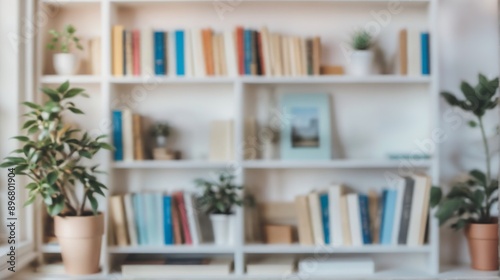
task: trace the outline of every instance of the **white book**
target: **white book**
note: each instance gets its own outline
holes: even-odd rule
[[[315,245],[325,245],[324,237],[323,226],[321,211],[321,207],[319,199],[319,194],[315,192],[308,194],[310,220],[311,220],[312,227],[313,233],[313,237]]]
[[[342,258],[322,258],[318,259],[314,258],[309,258],[299,261],[298,266],[299,273],[306,273],[309,275],[320,276],[349,275],[367,275],[375,273],[375,264],[373,259],[364,257],[344,257]],[[314,268],[313,272],[311,268]]]
[[[133,59],[132,40],[132,32],[130,31],[126,31],[125,34],[125,57],[126,75],[128,76],[132,76],[133,74]]]
[[[153,32],[150,28],[142,29],[140,37],[140,46],[141,68],[141,75],[146,76],[154,76],[153,61]]]
[[[126,161],[133,161],[134,159],[134,144],[132,118],[132,112],[127,108],[122,111],[122,128],[123,150],[123,160]]]
[[[414,185],[411,208],[410,217],[410,221],[407,238],[407,245],[415,246],[420,245],[421,233],[426,231],[421,229],[422,226],[425,227],[425,221],[422,225],[424,215],[426,218],[428,207],[425,206],[429,204],[429,196],[430,188],[428,182],[428,178],[425,176],[415,175],[411,177],[415,180]]]
[[[194,76],[197,77],[207,77],[205,61],[203,50],[202,39],[202,31],[199,29],[193,29],[191,34],[192,42],[193,54],[194,72]]]
[[[300,48],[301,66],[301,75],[307,75],[307,56],[306,39],[304,38],[300,38]]]
[[[193,53],[191,31],[186,29],[185,31],[184,29],[184,45],[185,51],[184,49],[185,61],[185,76],[188,77],[194,77]]]
[[[329,198],[329,209],[330,239],[332,246],[340,246],[344,245],[344,241],[343,234],[341,212],[342,212],[340,200],[344,192],[344,187],[341,185],[335,185],[330,187],[328,192]]]
[[[167,64],[167,75],[171,77],[177,76],[176,57],[176,40],[175,31],[169,31],[171,32],[167,32],[168,36],[167,43],[167,56],[166,60]]]
[[[161,193],[155,193],[154,196],[155,205],[154,205],[156,213],[154,217],[156,222],[155,231],[156,229],[155,236],[155,244],[160,246],[165,244],[164,243],[164,236],[165,236],[163,223],[164,225],[164,219],[163,198],[163,194]]]
[[[393,225],[393,229],[391,237],[392,237],[392,244],[394,245],[398,245],[398,240],[401,222],[402,210],[404,197],[404,193],[406,182],[404,178],[398,178],[395,186],[397,194],[396,195],[396,203],[394,215]]]
[[[260,32],[261,36],[261,42],[262,52],[264,63],[265,76],[273,76],[273,72],[271,60],[271,52],[270,35],[268,30],[267,27],[263,27]]]
[[[295,259],[289,256],[280,256],[278,257],[267,257],[255,259],[249,262],[246,267],[246,271],[248,275],[259,275],[280,276],[294,273],[294,269]]]
[[[362,246],[363,244],[362,236],[361,223],[359,204],[358,194],[354,193],[347,195],[348,210],[349,218],[349,222],[351,234],[351,239],[352,245],[357,246]]]
[[[201,242],[201,235],[200,226],[197,214],[196,205],[194,201],[193,202],[194,198],[192,194],[187,192],[184,192],[184,200],[189,228],[190,233],[193,245],[199,245]]]
[[[127,228],[128,232],[129,242],[131,246],[137,246],[138,244],[138,238],[136,229],[137,229],[135,221],[134,208],[133,209],[132,194],[128,193],[124,195],[123,199],[126,218]]]
[[[291,75],[290,68],[291,68],[290,63],[290,52],[289,43],[290,45],[289,38],[286,36],[282,36],[281,48],[283,67],[283,75],[285,76],[289,76]]]
[[[236,77],[238,74],[237,64],[236,51],[235,37],[234,32],[230,30],[226,30],[224,33],[224,46],[226,58],[226,67],[228,74],[228,76],[232,77]]]
[[[289,51],[290,65],[290,75],[293,76],[298,76],[297,68],[298,66],[298,62],[296,58],[296,52],[299,50],[296,50],[296,43],[295,45],[296,38],[294,37],[289,37],[288,40]]]
[[[421,58],[422,57],[420,31],[413,29],[408,30],[407,44],[408,64],[408,76],[418,76],[422,75]]]

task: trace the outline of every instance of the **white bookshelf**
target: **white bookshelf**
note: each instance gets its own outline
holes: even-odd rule
[[[192,189],[193,178],[209,176],[214,170],[237,169],[237,182],[242,183],[261,201],[291,201],[295,195],[305,193],[319,186],[326,186],[334,181],[352,184],[359,193],[384,186],[384,172],[395,172],[406,167],[400,160],[389,160],[383,156],[390,145],[403,149],[413,147],[412,139],[424,139],[439,124],[438,57],[437,40],[431,40],[431,76],[413,77],[394,75],[377,75],[366,77],[336,76],[306,77],[218,77],[192,78],[169,76],[115,77],[111,76],[111,26],[122,23],[126,28],[156,27],[168,30],[208,26],[220,31],[240,25],[256,28],[266,25],[271,31],[300,35],[320,35],[327,51],[322,60],[343,64],[343,57],[339,46],[354,27],[373,20],[371,12],[385,9],[391,0],[244,0],[222,19],[218,18],[211,0],[33,0],[30,7],[35,13],[52,8],[58,12],[48,16],[48,23],[40,27],[34,50],[35,75],[38,86],[62,83],[66,80],[88,90],[91,100],[81,100],[80,105],[87,114],[83,118],[74,120],[83,128],[112,135],[109,125],[111,110],[124,102],[129,102],[133,110],[152,119],[168,121],[183,135],[173,143],[187,158],[179,161],[152,161],[113,162],[111,153],[103,154],[96,160],[109,175],[102,180],[109,188],[109,195],[127,192]],[[237,152],[244,140],[243,123],[245,117],[257,115],[258,97],[263,94],[276,95],[284,92],[329,92],[336,98],[331,107],[339,124],[338,129],[344,143],[352,143],[349,139],[359,138],[365,141],[346,148],[344,157],[325,161],[245,160],[240,151],[230,162],[212,162],[202,159],[207,154],[208,120],[231,118],[235,121],[235,139]],[[245,261],[253,255],[282,254],[313,256],[319,252],[327,252],[331,256],[358,255],[371,255],[377,263],[377,273],[367,278],[379,279],[417,277],[437,277],[439,273],[439,241],[437,220],[431,219],[429,226],[429,243],[418,247],[370,245],[358,247],[347,247],[251,244],[244,241],[244,208],[237,211],[238,224],[234,246],[216,246],[211,244],[166,246],[140,246],[118,247],[109,242],[109,229],[107,224],[101,257],[101,273],[87,279],[123,279],[114,263],[117,258],[126,254],[181,254],[226,255],[234,258],[234,274],[220,279],[269,279],[273,277],[251,277],[245,274]],[[87,38],[100,36],[102,45],[102,75],[94,76],[86,74],[64,77],[51,74],[51,56],[44,49],[47,29],[55,27],[60,28],[67,22],[73,23],[81,36]],[[423,27],[428,29],[433,37],[436,33],[437,0],[399,0],[403,8],[401,14],[393,15],[390,23],[381,29],[379,44],[389,56],[395,54],[397,43],[397,31],[404,27]],[[431,159],[412,162],[411,168],[432,175],[434,186],[439,183],[438,156],[440,151],[435,150]],[[39,262],[43,265],[44,255],[58,253],[61,249],[56,245],[43,245],[41,231],[37,231]],[[380,134],[375,128],[391,127],[393,120],[402,135],[392,135],[390,130]],[[348,123],[357,114],[373,124]],[[107,215],[107,199],[100,199],[100,208]],[[33,273],[33,279],[44,279],[51,276]],[[135,91],[145,89],[145,96],[134,97]],[[405,121],[415,121],[410,125],[401,125]],[[379,150],[380,144],[388,140],[387,144]],[[399,147],[398,142],[408,143]],[[281,187],[272,189],[279,182]],[[182,19],[176,13],[184,13]]]

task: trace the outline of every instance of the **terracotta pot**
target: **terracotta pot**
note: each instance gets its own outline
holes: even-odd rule
[[[498,270],[499,266],[499,258],[498,247],[499,243],[498,230],[498,223],[488,224],[474,224],[467,225],[465,232],[468,242],[470,255],[473,269],[482,270]]]
[[[94,274],[99,272],[99,261],[100,257],[102,236],[104,232],[104,220],[101,212],[97,215],[85,216],[68,216],[66,217],[56,216],[54,220],[55,233],[61,247],[62,257],[66,273],[74,275]]]

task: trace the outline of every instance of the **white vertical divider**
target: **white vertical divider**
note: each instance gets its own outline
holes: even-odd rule
[[[244,136],[243,138],[244,130],[244,116],[243,93],[244,89],[241,80],[236,80],[233,85],[234,89],[235,112],[234,129],[235,138],[234,144],[236,160],[234,165],[233,170],[237,176],[237,183],[243,185],[245,181],[244,175],[243,163],[244,157],[243,153],[244,149]],[[245,260],[244,249],[243,251],[245,241],[244,236],[244,207],[238,207],[236,214],[236,230],[234,264],[236,275],[240,276],[244,274]],[[243,190],[243,196],[245,191]]]
[[[439,88],[438,43],[438,27],[437,22],[438,18],[439,4],[438,0],[431,0],[428,9],[429,27],[430,33],[431,79],[429,91],[430,96],[431,120],[432,122],[430,135],[432,135],[434,130],[439,129],[440,121],[440,112],[439,103],[440,95]],[[429,242],[431,248],[428,263],[429,261],[429,272],[434,275],[439,274],[439,224],[438,219],[434,217],[436,211],[432,209],[430,210],[429,225]],[[431,170],[432,186],[439,186],[440,182],[439,171],[439,142],[433,143],[434,151],[430,154],[432,155]]]

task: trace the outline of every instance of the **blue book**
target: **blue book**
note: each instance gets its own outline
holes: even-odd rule
[[[143,199],[143,203],[145,211],[145,215],[144,218],[146,221],[146,226],[145,226],[147,238],[147,244],[150,245],[158,245],[154,243],[156,238],[156,233],[155,231],[157,222],[155,218],[155,213],[156,209],[155,204],[155,195],[151,193],[147,193],[142,195]]]
[[[360,215],[363,244],[370,244],[372,243],[371,232],[369,216],[368,196],[360,193],[358,197],[359,201]]]
[[[155,31],[154,34],[154,64],[155,74],[158,75],[164,75],[166,74],[166,70],[165,65],[166,65],[165,56],[165,32],[161,31]]]
[[[245,74],[247,75],[251,74],[252,54],[252,30],[248,29],[244,30],[244,66]]]
[[[172,218],[172,197],[170,196],[165,195],[164,197],[163,195],[163,211],[164,217],[163,215],[164,221],[163,220],[164,231],[164,244],[168,245],[173,244],[174,244],[173,227]]]
[[[139,245],[146,245],[148,244],[147,239],[145,216],[143,201],[142,194],[134,194],[133,197],[133,204],[135,220],[136,227],[136,231],[138,234],[138,241]]]
[[[383,222],[381,225],[382,231],[381,240],[381,244],[385,244],[389,245],[392,244],[392,235],[394,220],[397,194],[397,190],[387,190],[386,198],[384,203],[383,218],[382,216]]]
[[[330,244],[330,235],[329,214],[329,204],[328,193],[323,193],[325,194],[320,194],[319,199],[320,197],[321,213],[323,227],[324,237],[325,244]]]
[[[421,54],[422,62],[422,74],[425,75],[429,75],[430,73],[430,50],[429,37],[429,33],[423,32],[425,33],[421,33],[421,46],[422,56]]]
[[[114,159],[115,161],[119,161],[123,160],[123,149],[122,128],[122,112],[118,110],[114,110],[112,113],[113,129],[113,144],[115,148],[114,155]]]
[[[388,191],[389,190],[385,189],[382,191],[382,195],[380,203],[381,215],[380,219],[380,223],[379,234],[380,242],[382,245],[382,237],[384,233],[383,231],[384,217],[386,209],[385,205],[386,203]]]
[[[176,58],[176,65],[177,75],[180,76],[184,76],[185,74],[185,64],[184,43],[184,31],[182,30],[178,30],[176,31],[175,32],[175,38]]]

